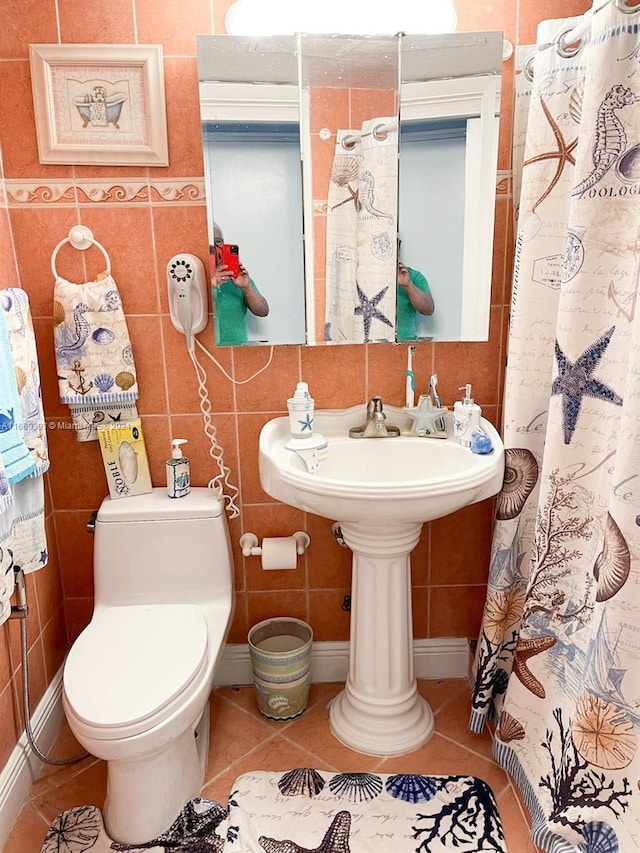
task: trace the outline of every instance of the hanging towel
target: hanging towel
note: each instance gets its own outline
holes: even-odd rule
[[[11,611],[11,607],[10,600],[14,590],[15,580],[14,582],[13,562],[10,550],[0,545],[0,624],[4,623],[9,618]]]
[[[14,585],[14,577],[11,558],[9,552],[0,545],[0,625],[9,618],[10,612],[10,599],[13,593]],[[10,513],[13,502],[12,492],[1,456],[0,457],[0,531],[4,529],[5,525],[10,523],[11,518]]]
[[[36,470],[36,464],[24,440],[22,426],[21,405],[16,377],[16,372],[5,319],[5,312],[0,310],[0,452],[9,484],[14,485]]]
[[[22,416],[22,436],[36,466],[30,477],[43,474],[49,467],[49,462],[45,421],[42,400],[37,348],[27,293],[22,289],[8,288],[0,292],[0,307],[4,310],[5,319],[15,372]]]
[[[4,464],[0,454],[0,517],[11,506],[12,500],[12,491]]]
[[[54,295],[54,338],[60,397],[61,401],[69,405],[79,441],[97,440],[97,424],[129,419],[137,416],[136,401],[138,397],[137,377],[126,320],[118,288],[110,273],[104,272],[93,281],[82,284],[75,284],[59,277],[55,282]]]
[[[27,574],[42,568],[48,563],[48,551],[45,526],[44,503],[44,478],[42,474],[22,481],[13,488],[13,498],[11,506],[0,518],[0,547],[11,556],[12,562]]]
[[[16,288],[8,288],[0,292],[0,307],[4,316],[15,374],[20,403],[21,421],[21,433],[30,452],[35,468],[28,476],[13,487],[13,503],[0,519],[0,546],[11,555],[12,562],[28,573],[46,565],[48,554],[45,525],[43,474],[49,467],[46,427],[43,411],[37,349],[28,297],[26,291]],[[13,585],[13,569],[9,584]]]

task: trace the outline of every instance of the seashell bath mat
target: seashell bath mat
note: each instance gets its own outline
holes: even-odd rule
[[[254,772],[243,774],[234,782],[230,796],[225,853],[392,853],[478,853],[485,850],[506,853],[507,849],[498,811],[492,791],[483,780],[469,776],[435,776],[415,774],[331,773],[301,767],[286,773]]]
[[[305,767],[286,772],[249,772],[235,779],[226,809],[214,801],[199,798],[189,801],[168,832],[142,845],[127,845],[112,841],[106,834],[100,810],[94,806],[81,806],[64,812],[52,823],[40,853],[110,853],[114,851],[149,851],[153,853],[392,853],[507,853],[499,812],[491,788],[481,779],[469,776],[435,776],[416,774],[330,773]]]

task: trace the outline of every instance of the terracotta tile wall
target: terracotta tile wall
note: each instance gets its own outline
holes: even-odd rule
[[[85,531],[86,519],[107,491],[98,445],[78,443],[68,426],[68,410],[58,402],[52,340],[51,250],[77,222],[89,226],[108,251],[127,311],[141,389],[140,407],[155,485],[162,485],[170,435],[188,437],[194,484],[204,486],[215,471],[202,430],[196,384],[183,341],[168,319],[164,277],[167,262],[177,251],[192,251],[206,263],[208,255],[194,35],[222,31],[228,0],[191,0],[190,4],[138,0],[24,0],[7,8],[0,31],[0,143],[2,156],[0,182],[0,286],[21,286],[29,292],[38,342],[52,466],[47,482],[47,519],[51,559],[47,567],[27,579],[31,611],[28,622],[31,699],[34,708],[62,662],[67,645],[88,621],[92,607],[91,539]],[[249,384],[232,386],[212,363],[208,369],[214,419],[232,476],[241,489],[241,518],[229,523],[234,543],[245,529],[267,537],[307,528],[313,544],[294,572],[261,572],[257,558],[244,559],[235,547],[236,612],[230,642],[245,642],[248,626],[267,615],[290,614],[310,620],[318,640],[347,639],[348,615],[340,607],[350,585],[349,552],[339,548],[329,533],[330,522],[273,502],[260,488],[257,469],[257,436],[264,421],[285,411],[285,398],[301,377],[308,381],[320,408],[362,404],[376,392],[391,404],[403,404],[405,346],[373,345],[329,348],[277,347],[270,368]],[[162,43],[164,52],[170,162],[167,168],[52,166],[39,164],[28,58],[28,43]],[[488,501],[426,526],[413,560],[416,637],[476,636],[483,602],[492,523],[492,504]],[[443,401],[451,405],[462,382],[471,381],[486,416],[499,423],[512,256],[511,202],[507,178],[497,191],[490,341],[486,343],[418,344],[415,362],[418,390],[424,389],[432,372],[438,373]],[[582,13],[588,0],[458,0],[459,30],[502,29],[510,41],[533,42],[538,19]],[[4,765],[23,726],[19,705],[21,685],[18,625],[12,621],[1,628],[0,652],[0,767]],[[95,248],[82,255],[66,246],[58,255],[58,268],[68,278],[80,281],[101,271],[101,258]],[[238,380],[248,377],[266,362],[267,349],[216,350],[220,363]],[[509,171],[514,60],[505,63],[499,169]],[[211,324],[201,338],[212,347]]]

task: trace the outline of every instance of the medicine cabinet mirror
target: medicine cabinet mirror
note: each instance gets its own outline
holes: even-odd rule
[[[198,62],[210,245],[215,221],[223,231],[225,242],[238,244],[241,261],[271,308],[266,318],[247,313],[246,344],[328,344],[401,340],[486,340],[488,336],[503,33],[480,32],[442,35],[353,36],[309,35],[260,37],[198,36]],[[436,305],[431,316],[416,315],[414,330],[396,322],[397,259],[426,276]],[[337,265],[351,266],[351,303],[339,304],[330,291],[330,278]],[[355,167],[369,173],[366,146],[383,149],[383,170],[395,162],[395,172],[356,177]],[[363,231],[351,232],[356,211],[365,222]],[[374,256],[378,269],[362,264],[362,256]],[[335,312],[348,321],[340,328]],[[338,212],[337,226],[327,220]]]

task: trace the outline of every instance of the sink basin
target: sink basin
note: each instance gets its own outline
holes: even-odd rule
[[[303,510],[342,521],[391,522],[425,522],[451,513],[465,506],[495,495],[501,489],[504,466],[504,452],[500,436],[489,421],[482,419],[482,428],[492,440],[494,452],[487,455],[474,454],[451,438],[441,439],[403,435],[394,438],[348,439],[348,429],[363,422],[365,407],[359,406],[339,411],[315,411],[314,430],[328,438],[328,453],[314,474],[309,473],[303,460],[285,447],[290,437],[288,418],[277,418],[265,424],[260,435],[259,454],[260,475],[263,489],[274,498]],[[397,407],[385,407],[387,422],[409,429],[410,419]]]
[[[362,753],[384,756],[405,754],[418,748],[432,735],[434,724],[433,711],[418,692],[413,667],[413,639],[410,554],[420,538],[422,524],[498,493],[503,483],[504,449],[500,436],[485,418],[480,424],[493,443],[494,452],[480,456],[454,442],[452,424],[447,413],[447,439],[410,436],[411,420],[398,407],[385,407],[386,423],[400,427],[400,437],[372,438],[348,438],[349,428],[362,425],[367,410],[363,405],[339,411],[315,411],[314,435],[322,434],[328,442],[312,456],[292,452],[288,418],[275,418],[263,426],[259,442],[259,467],[262,486],[273,498],[305,511],[339,521],[342,538],[353,553],[349,656],[349,671],[344,690],[332,701],[329,717],[332,733],[347,746]]]

